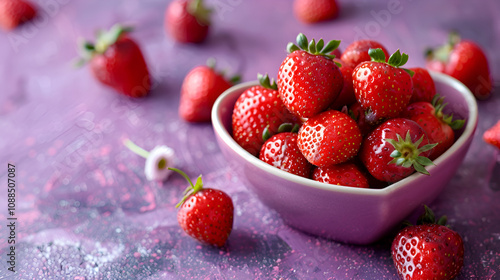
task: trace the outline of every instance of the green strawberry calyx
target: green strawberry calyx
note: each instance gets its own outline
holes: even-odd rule
[[[264,87],[265,88],[273,90],[277,90],[278,88],[275,80],[269,78],[268,74],[263,75],[259,73],[257,75],[260,85]]]
[[[97,38],[95,44],[89,41],[81,40],[80,45],[80,59],[76,63],[76,67],[82,66],[86,63],[90,61],[94,55],[101,54],[105,53],[107,49],[118,41],[120,37],[132,31],[132,27],[123,26],[119,24],[115,24],[109,31],[98,30],[96,33]]]
[[[437,225],[446,226],[447,220],[447,216],[443,215],[437,221],[433,210],[426,205],[424,205],[424,213],[422,213],[417,220],[416,225],[437,224]],[[404,221],[404,226],[413,226],[413,224],[408,221]]]
[[[300,129],[300,125],[295,123],[282,123],[278,128],[277,134],[278,133],[289,132],[293,133],[297,133],[299,130]],[[267,125],[264,129],[262,134],[262,138],[265,142],[266,141],[273,136],[273,135],[269,129],[269,125]]]
[[[176,168],[170,168],[170,167],[167,169],[174,171],[178,173],[182,176],[188,181],[190,185],[183,193],[183,197],[181,201],[176,205],[176,208],[180,207],[190,196],[202,190],[203,188],[202,175],[198,176],[198,177],[195,184],[193,184],[191,180],[186,173]]]
[[[210,25],[211,21],[210,20],[211,15],[213,12],[213,10],[208,8],[204,5],[203,0],[193,0],[188,2],[187,8],[187,12],[195,17],[200,24],[206,25]]]
[[[338,48],[341,42],[340,40],[332,40],[325,44],[325,40],[321,39],[316,43],[315,39],[308,41],[307,37],[303,33],[299,33],[296,39],[297,45],[291,42],[287,46],[287,52],[291,53],[298,50],[303,50],[308,52],[314,55],[320,55],[325,57],[331,59],[335,58],[335,55],[332,55],[331,52]],[[342,64],[335,62],[339,68]]]
[[[216,73],[220,75],[231,84],[234,85],[240,82],[241,80],[241,76],[238,74],[237,74],[233,76],[228,79],[226,79],[226,70],[218,71],[217,72],[216,67],[217,63],[215,58],[211,57],[207,59],[206,65],[210,68]]]
[[[445,123],[449,125],[453,130],[457,130],[462,128],[463,127],[465,123],[465,119],[461,119],[453,120],[453,114],[451,114],[447,115],[442,112],[443,108],[447,105],[447,103],[443,103],[445,97],[441,97],[438,93],[433,97],[432,104],[435,109],[435,116],[440,119]]]
[[[430,175],[428,171],[424,167],[435,164],[432,161],[426,157],[420,156],[421,153],[428,151],[435,147],[437,143],[425,145],[419,148],[418,147],[423,140],[424,135],[418,140],[414,143],[412,142],[410,132],[408,131],[404,140],[399,134],[396,134],[398,140],[390,139],[383,139],[394,147],[394,151],[390,155],[393,159],[387,164],[395,164],[407,168],[413,167],[417,172],[427,175]]]
[[[413,77],[414,73],[415,72],[411,70],[406,68],[401,68],[401,66],[405,65],[410,57],[405,53],[401,53],[399,49],[390,56],[387,62],[386,61],[386,57],[384,52],[379,48],[374,49],[370,48],[368,52],[370,56],[372,61],[381,63],[385,63],[391,66],[398,68],[400,68],[406,72],[412,77]]]
[[[429,60],[437,60],[442,62],[447,63],[449,59],[451,53],[457,44],[461,41],[461,37],[457,31],[451,31],[448,38],[448,42],[443,45],[438,47],[434,49],[430,48],[426,49],[425,53],[425,57]]]

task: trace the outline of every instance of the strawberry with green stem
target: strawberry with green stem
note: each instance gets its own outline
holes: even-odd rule
[[[204,188],[201,174],[197,179],[194,185],[187,174],[180,170],[175,168],[168,169],[178,173],[188,181],[189,186],[184,192],[184,196],[180,202],[175,207],[180,208],[177,216],[178,222],[181,227],[188,235],[205,244],[221,247],[225,244],[232,230],[234,213],[234,208],[232,200],[226,193],[220,190],[209,188]]]
[[[165,13],[165,20],[164,24],[167,31],[175,41],[182,43],[200,43],[206,39],[211,25],[210,18],[212,13],[211,9],[206,8],[202,0],[174,0],[169,5]]]
[[[87,41],[82,41],[82,57],[77,63],[78,67],[88,62],[90,63],[91,71],[94,77],[103,84],[111,87],[120,93],[130,97],[143,97],[147,95],[151,88],[151,80],[148,68],[140,48],[137,44],[128,34],[132,29],[129,27],[124,27],[120,25],[114,25],[108,32],[98,31],[97,36],[97,40],[95,44]]]
[[[294,114],[302,118],[309,118],[327,109],[330,105],[337,97],[341,91],[343,86],[343,77],[338,65],[333,60],[334,56],[330,53],[339,46],[340,41],[332,40],[325,44],[322,38],[316,43],[314,39],[309,42],[304,34],[300,33],[297,37],[297,45],[289,43],[287,47],[289,54],[282,63],[279,69],[278,76],[278,89],[280,97],[287,108]]]
[[[395,118],[387,121],[380,125],[367,136],[364,140],[360,151],[359,156],[364,165],[372,176],[378,180],[391,183],[396,182],[410,175],[416,171],[429,176],[429,172],[424,167],[434,164],[427,158],[431,155],[432,149],[438,144],[434,143],[430,143],[424,130],[414,121],[402,118]]]
[[[239,76],[235,76],[230,79],[225,78],[223,73],[219,73],[215,69],[216,64],[215,59],[209,59],[206,66],[198,66],[192,69],[185,77],[181,87],[181,92],[179,108],[179,113],[180,117],[189,122],[211,122],[211,110],[217,98],[226,90],[239,81],[240,77]]]
[[[462,40],[457,32],[451,32],[447,43],[442,46],[435,49],[429,49],[426,53],[426,65],[428,69],[445,73],[455,78],[465,84],[471,91],[477,99],[485,99],[489,97],[491,93],[493,84],[490,72],[488,60],[483,50],[475,42],[468,40]]]
[[[400,231],[394,239],[391,246],[391,254],[400,279],[409,280],[425,280],[429,279],[442,280],[450,280],[454,278],[459,274],[464,262],[464,245],[461,236],[456,232],[445,226],[447,220],[445,216],[436,221],[433,211],[425,205],[425,212],[418,220],[416,225],[410,225]]]
[[[233,138],[241,147],[253,155],[258,156],[265,141],[263,135],[266,131],[272,135],[277,133],[281,125],[285,123],[296,124],[300,124],[300,120],[288,111],[279,96],[276,83],[266,75],[257,74],[260,84],[252,87],[244,91],[237,100],[233,108],[232,123]]]
[[[406,107],[409,103],[413,92],[412,76],[413,72],[407,69],[401,68],[408,60],[408,55],[397,50],[385,63],[386,57],[384,53],[381,49],[370,49],[368,52],[372,59],[370,62],[363,62],[356,67],[353,72],[353,84],[356,98],[366,112],[366,120],[370,123],[379,123],[384,120],[397,117]]]
[[[433,150],[430,159],[434,160],[435,159],[446,151],[454,143],[455,137],[454,131],[462,128],[466,120],[460,119],[453,120],[453,114],[448,115],[443,113],[443,110],[448,103],[443,103],[444,98],[436,94],[433,99],[432,103],[426,102],[417,102],[410,104],[402,114],[401,116],[417,122],[424,130],[429,138],[429,142],[438,144]]]

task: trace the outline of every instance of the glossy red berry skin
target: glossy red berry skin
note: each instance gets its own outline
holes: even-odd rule
[[[392,257],[400,278],[407,280],[425,280],[429,279],[442,280],[450,280],[455,278],[459,273],[463,265],[464,259],[464,248],[463,241],[458,233],[445,226],[434,224],[422,224],[424,225],[411,226],[404,229],[394,238],[391,248]]]
[[[344,163],[340,164],[324,167],[318,167],[314,169],[312,177],[313,180],[329,184],[345,186],[361,188],[368,188],[369,184],[368,180],[364,174],[355,164],[351,163]]]
[[[357,154],[362,141],[361,133],[355,121],[347,115],[341,112],[334,110],[329,110],[308,119],[301,127],[298,134],[298,146],[302,153],[310,163],[314,165],[324,167],[335,164],[339,164],[347,161],[352,158]]]
[[[341,91],[343,86],[343,79],[342,74],[338,66],[334,63],[333,59],[320,55],[314,55],[306,51],[301,50],[297,50],[288,55],[282,63],[279,69],[278,78],[278,88],[281,99],[289,111],[302,118],[308,118],[314,116],[327,109],[330,105],[337,97]]]
[[[201,242],[210,245],[214,245],[220,247],[225,244],[232,230],[234,215],[234,207],[231,198],[225,192],[215,189],[207,188],[199,191],[190,196],[181,206],[177,216],[179,225],[187,234]]]
[[[265,142],[260,152],[259,158],[263,161],[282,170],[302,177],[309,178],[312,170],[312,166],[302,154],[297,145],[297,133],[284,132],[274,135]]]

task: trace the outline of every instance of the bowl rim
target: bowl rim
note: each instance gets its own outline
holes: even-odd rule
[[[272,166],[262,161],[239,146],[227,130],[223,127],[220,110],[223,100],[227,97],[252,86],[258,85],[258,81],[250,81],[233,86],[221,94],[215,102],[211,112],[213,129],[228,147],[251,164],[259,169],[288,181],[308,187],[329,191],[372,196],[385,196],[396,191],[426,175],[418,173],[417,172],[401,180],[386,187],[378,189],[366,188],[358,188],[324,183],[292,174]],[[468,113],[466,125],[461,135],[449,149],[434,161],[435,164],[427,168],[431,175],[433,169],[450,157],[472,137],[476,128],[478,119],[478,113],[477,102],[471,91],[462,83],[456,79],[448,75],[442,73],[429,70],[429,72],[434,81],[443,83],[457,90],[465,100],[468,105]]]

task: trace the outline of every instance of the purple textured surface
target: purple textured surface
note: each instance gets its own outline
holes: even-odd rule
[[[286,43],[294,40],[299,31],[313,38],[343,39],[340,49],[362,37],[374,39],[384,44],[391,52],[399,48],[410,55],[409,66],[424,66],[423,50],[446,41],[448,30],[454,29],[481,45],[489,58],[496,92],[490,100],[479,102],[479,124],[471,147],[463,163],[445,190],[431,205],[437,214],[448,214],[450,226],[461,234],[465,243],[465,265],[457,279],[500,279],[500,153],[482,141],[482,133],[500,119],[500,56],[497,51],[500,47],[500,2],[493,0],[480,2],[444,0],[440,1],[341,1],[342,13],[337,20],[312,26],[300,24],[292,15],[291,0],[272,1],[214,0],[206,2],[215,6],[214,24],[207,41],[201,45],[178,45],[165,34],[163,27],[164,10],[169,1],[140,0],[37,0],[42,17],[10,33],[0,32],[0,164],[4,165],[0,171],[0,278],[13,279],[354,279],[398,279],[390,255],[390,236],[370,246],[352,246],[308,235],[287,227],[275,213],[264,207],[232,172],[218,147],[210,124],[192,125],[179,120],[177,113],[180,86],[183,78],[191,68],[214,56],[222,68],[241,73],[244,81],[254,80],[257,72],[276,74],[285,53]],[[223,189],[232,197],[235,207],[234,229],[225,248],[218,249],[202,246],[182,232],[177,223],[175,205],[187,184],[181,176],[173,176],[163,184],[146,181],[143,171],[144,160],[126,149],[121,143],[127,137],[148,150],[163,143],[175,149],[179,167],[193,177],[203,173],[205,185]],[[133,24],[136,28],[133,36],[141,45],[155,82],[150,97],[138,100],[128,99],[97,83],[86,68],[74,69],[70,63],[77,56],[76,43],[79,37],[91,38],[96,29],[109,27],[117,22]],[[7,162],[16,165],[17,198],[16,275],[7,270]]]

